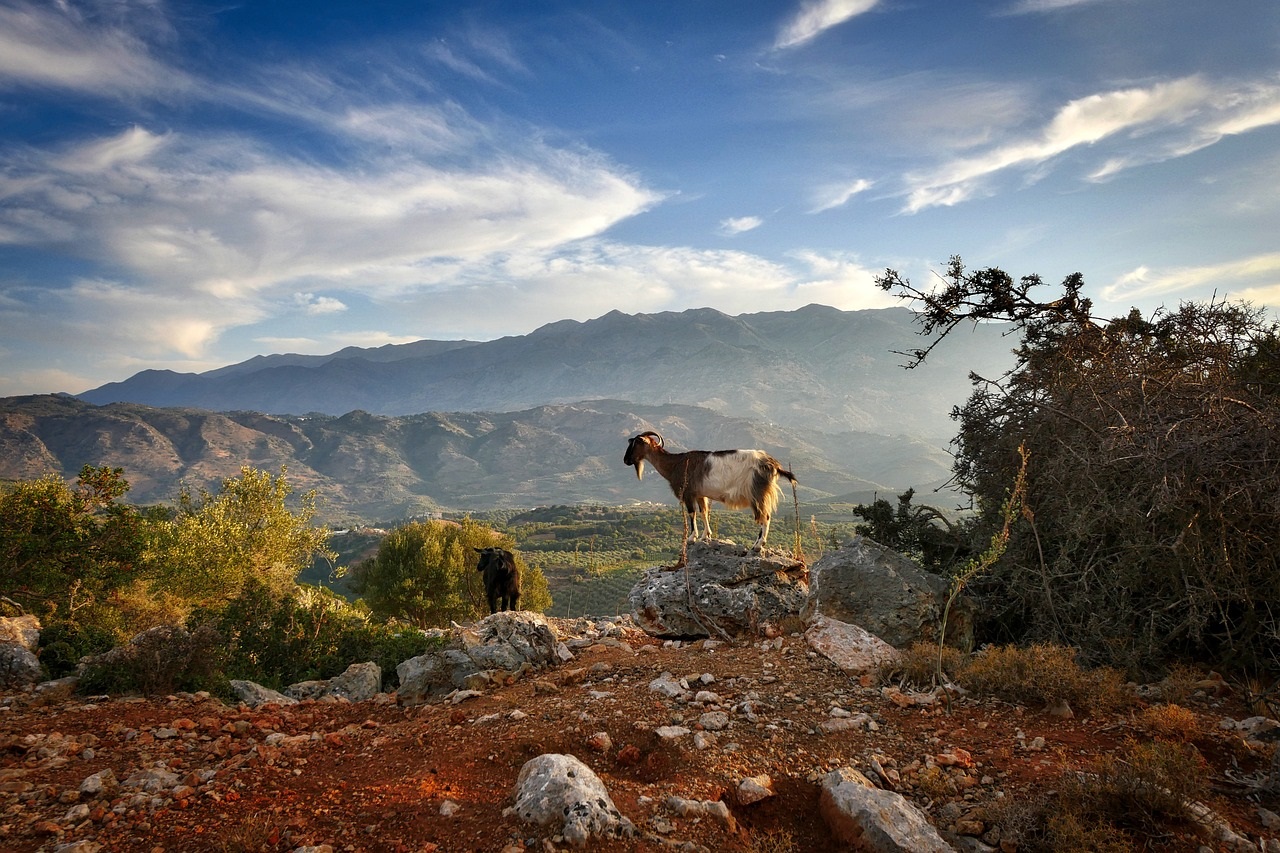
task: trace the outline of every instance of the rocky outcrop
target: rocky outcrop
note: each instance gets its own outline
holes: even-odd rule
[[[678,569],[650,568],[628,595],[634,623],[652,636],[668,638],[711,638],[724,639],[756,636],[769,625],[776,626],[799,613],[808,594],[808,571],[804,564],[773,548],[757,554],[726,540],[689,542],[685,567]]]
[[[490,615],[474,625],[430,632],[440,643],[440,648],[400,663],[397,667],[399,686],[395,697],[402,705],[414,705],[442,698],[455,690],[475,688],[557,663],[572,659],[572,654],[558,638],[545,617],[529,611],[510,611]]]
[[[812,623],[820,616],[860,627],[900,650],[918,641],[936,641],[949,592],[949,582],[943,578],[926,572],[908,558],[865,537],[855,536],[839,549],[824,556],[812,568],[808,597],[800,614],[806,623]],[[971,604],[959,597],[952,605],[947,621],[947,643],[963,649],[971,648],[973,641],[973,617]]]
[[[297,700],[278,691],[263,686],[253,681],[237,679],[232,679],[229,683],[234,696],[249,707],[254,708],[267,704],[286,705],[295,704]]]

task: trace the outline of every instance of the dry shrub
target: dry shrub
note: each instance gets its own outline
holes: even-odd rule
[[[746,847],[747,853],[798,853],[801,847],[789,831],[781,829],[774,829],[755,834],[751,838]]]
[[[1139,728],[1161,741],[1187,743],[1193,741],[1200,733],[1199,720],[1195,713],[1177,704],[1163,704],[1147,708],[1137,715],[1135,723]]]
[[[1132,696],[1120,672],[1107,667],[1086,670],[1077,663],[1074,649],[1050,644],[1036,644],[1025,648],[1013,646],[989,646],[979,650],[957,674],[957,680],[965,689],[1026,705],[1050,705],[1064,700],[1074,708],[1098,713],[1116,710],[1132,701]]]
[[[1091,819],[1103,819],[1115,826],[1154,832],[1169,823],[1190,822],[1189,803],[1204,796],[1205,761],[1194,747],[1175,743],[1131,743],[1123,756],[1108,755],[1098,759],[1092,772],[1068,776],[1061,787],[1059,799],[1063,809]]]
[[[1094,853],[1131,853],[1139,849],[1127,833],[1111,824],[1097,819],[1089,820],[1073,813],[1063,812],[1049,818],[1045,833],[1043,851],[1090,851]]]
[[[880,670],[881,681],[885,683],[902,684],[924,689],[934,686],[937,682],[940,657],[939,644],[918,640],[901,653],[897,662]],[[941,669],[945,680],[954,681],[965,661],[965,655],[957,649],[943,645],[941,649]]]
[[[1057,792],[1022,801],[1002,801],[989,808],[990,822],[1001,828],[1001,838],[1014,844],[1021,853],[1060,853],[1064,851],[1093,851],[1097,853],[1130,853],[1144,848],[1135,840],[1163,834],[1173,825],[1191,822],[1189,804],[1203,795],[1204,761],[1194,747],[1159,742],[1130,745],[1122,756],[1105,756],[1097,760],[1088,772],[1065,774]]]
[[[1182,663],[1175,663],[1160,684],[1161,695],[1166,702],[1171,704],[1184,705],[1188,704],[1195,694],[1199,684],[1207,677],[1203,671],[1195,667]]]

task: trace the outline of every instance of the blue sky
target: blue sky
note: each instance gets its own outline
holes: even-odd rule
[[[1078,270],[1102,315],[1220,295],[1280,307],[1280,5],[1273,0],[891,0],[472,2],[109,0],[0,0],[0,395],[85,390],[150,367],[199,372],[268,352],[320,353],[428,338],[482,340],[525,332],[558,319],[710,307],[732,314],[794,309],[815,301],[848,310],[893,304],[871,281],[888,266],[926,283],[951,256],[1055,282]]]

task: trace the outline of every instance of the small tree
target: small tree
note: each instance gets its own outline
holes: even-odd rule
[[[957,411],[955,480],[973,495],[986,534],[999,529],[1006,490],[1020,467],[1019,447],[1024,445],[1034,461],[1026,474],[1025,514],[1012,528],[1004,556],[971,587],[993,617],[988,627],[994,640],[1041,640],[1075,645],[1086,659],[1117,664],[1141,675],[1158,669],[1174,655],[1280,670],[1280,497],[1280,341],[1276,326],[1248,305],[1222,302],[1190,303],[1146,317],[1136,310],[1108,322],[1095,317],[1078,273],[1066,277],[1057,299],[1038,298],[1038,276],[1016,280],[998,268],[969,272],[953,257],[941,288],[923,291],[890,269],[878,284],[918,304],[924,333],[937,336],[929,346],[909,353],[914,366],[962,322],[1009,321],[1022,336],[1014,369],[1004,377],[974,377],[975,391]]]
[[[477,556],[474,549],[488,547],[513,547],[509,539],[467,518],[460,523],[440,522],[411,523],[395,529],[383,541],[376,555],[352,568],[352,589],[361,595],[373,614],[384,619],[402,619],[420,628],[446,626],[452,621],[469,621],[488,614],[481,576],[476,571]],[[550,605],[551,600],[545,578],[539,569],[528,567],[517,554],[516,560],[522,575],[521,609],[541,611]]]
[[[136,509],[118,501],[130,488],[120,468],[83,466],[74,489],[56,474],[17,484],[0,494],[0,590],[25,609],[47,619],[68,619],[84,608],[90,608],[141,575],[145,520]]]
[[[236,597],[250,580],[260,583],[272,596],[279,598],[294,590],[297,575],[318,556],[331,560],[336,556],[327,546],[328,528],[312,526],[317,496],[313,490],[300,496],[296,510],[289,505],[293,491],[286,481],[284,467],[278,476],[244,466],[239,477],[224,480],[217,495],[203,489],[195,494],[183,487],[173,518],[158,526],[150,557],[157,567],[158,589],[174,593],[196,606],[217,607]]]

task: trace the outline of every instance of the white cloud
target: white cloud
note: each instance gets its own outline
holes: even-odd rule
[[[1074,7],[1096,4],[1105,0],[1019,0],[1008,10],[1008,14],[1026,14],[1051,12]]]
[[[1198,290],[1212,292],[1280,307],[1277,297],[1280,293],[1280,251],[1248,257],[1211,265],[1153,270],[1145,266],[1136,268],[1102,289],[1101,295],[1104,299],[1114,302],[1122,302],[1133,299],[1157,299]]]
[[[340,300],[331,297],[321,296],[311,293],[294,293],[294,303],[308,315],[315,316],[338,313],[346,311],[348,306]]]
[[[764,223],[762,218],[755,216],[747,216],[727,219],[720,222],[718,232],[723,235],[732,236],[756,229]]]
[[[553,149],[535,142],[511,143],[501,158],[434,166],[419,159],[379,158],[371,153],[352,169],[293,161],[239,138],[203,139],[171,134],[160,136],[135,127],[115,137],[82,144],[52,155],[34,155],[11,171],[5,208],[0,211],[0,232],[17,244],[68,243],[78,254],[128,270],[138,281],[233,299],[288,286],[301,279],[347,282],[362,279],[376,290],[381,268],[474,261],[495,253],[549,249],[593,235],[657,202],[660,197],[592,152]]]
[[[1120,152],[1102,154],[1102,164],[1088,176],[1093,180],[1102,180],[1130,167],[1186,155],[1220,140],[1224,136],[1280,122],[1280,88],[1272,80],[1240,87],[1213,86],[1197,75],[1147,86],[1111,91],[1075,99],[1061,108],[1037,135],[998,144],[981,153],[956,158],[932,171],[907,175],[905,212],[914,213],[930,207],[953,205],[990,192],[990,180],[1005,170],[1020,169],[1034,181],[1054,158],[1070,150],[1107,143]]]
[[[779,33],[774,45],[775,49],[785,49],[805,44],[825,31],[877,6],[878,0],[806,0],[798,11]]]
[[[825,187],[818,192],[816,204],[810,212],[818,213],[841,207],[847,203],[852,197],[866,191],[872,187],[872,182],[866,179],[858,179],[850,183]]]
[[[160,12],[154,3],[120,3],[117,15],[93,14],[85,17],[71,3],[29,3],[18,0],[0,8],[0,86],[19,85],[49,87],[116,97],[132,94],[155,94],[185,90],[190,85],[187,77],[154,58],[145,40],[124,25],[125,21],[149,20],[153,29]]]

